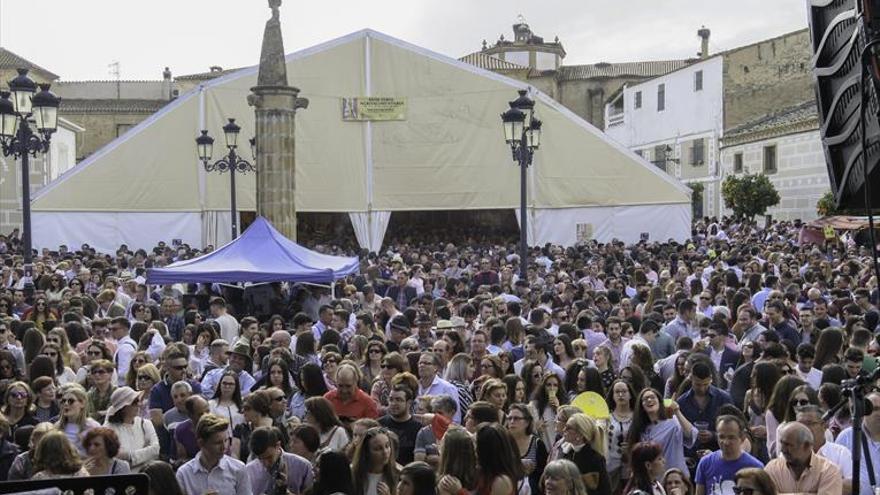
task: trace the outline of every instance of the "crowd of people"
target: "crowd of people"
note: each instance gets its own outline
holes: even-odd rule
[[[697,221],[687,242],[591,243],[531,248],[524,278],[513,241],[480,236],[394,241],[380,253],[361,252],[361,272],[327,288],[304,284],[234,287],[205,284],[147,285],[145,270],[204,254],[185,245],[99,253],[88,246],[36,252],[32,277],[26,277],[17,234],[0,237],[0,480],[16,480],[147,473],[153,495],[224,495],[270,494],[441,495],[772,495],[794,493],[842,495],[853,490],[853,419],[848,406],[834,410],[856,381],[865,385],[869,407],[861,423],[865,439],[861,455],[859,495],[874,495],[872,474],[880,475],[880,425],[878,287],[870,251],[849,238],[821,246],[799,245],[796,225],[783,221],[764,226],[726,218]],[[323,244],[316,249],[341,254],[347,250]]]

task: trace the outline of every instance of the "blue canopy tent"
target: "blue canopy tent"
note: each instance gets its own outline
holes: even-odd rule
[[[162,268],[148,269],[147,284],[196,283],[227,283],[248,282],[257,283],[280,282],[296,282],[316,284],[330,284],[336,280],[359,271],[359,261],[357,257],[340,257],[321,254],[307,249],[284,237],[264,217],[258,217],[251,226],[236,239],[212,252],[197,258],[177,262]]]

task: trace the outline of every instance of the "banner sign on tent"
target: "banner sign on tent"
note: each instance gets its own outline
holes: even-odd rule
[[[342,121],[387,121],[406,120],[407,103],[406,98],[402,97],[342,97]]]

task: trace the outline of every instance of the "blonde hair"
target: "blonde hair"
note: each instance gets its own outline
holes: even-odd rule
[[[604,430],[598,426],[594,419],[582,413],[575,413],[567,420],[566,425],[575,429],[595,451],[604,457],[607,457],[607,451]]]
[[[197,439],[206,440],[218,432],[225,432],[229,427],[229,420],[223,417],[211,413],[207,413],[200,418],[196,426],[196,435]]]
[[[59,397],[63,397],[68,394],[72,395],[82,404],[82,408],[77,418],[73,421],[80,429],[84,428],[88,417],[87,413],[88,405],[88,396],[84,388],[79,383],[69,383],[61,386]],[[72,422],[65,416],[60,413],[56,426],[59,430],[64,431],[65,427]]]
[[[58,336],[60,343],[60,354],[63,360],[64,366],[71,366],[70,359],[70,354],[71,348],[67,334],[63,327],[55,327],[48,332],[48,335]]]

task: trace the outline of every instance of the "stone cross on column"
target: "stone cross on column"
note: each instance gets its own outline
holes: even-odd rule
[[[296,241],[295,168],[295,113],[298,108],[308,108],[308,99],[298,97],[299,89],[288,85],[279,11],[281,0],[268,0],[273,16],[266,22],[262,46],[257,86],[251,88],[252,94],[248,96],[248,103],[255,108],[256,164],[256,185],[257,213],[266,218],[286,237]]]

